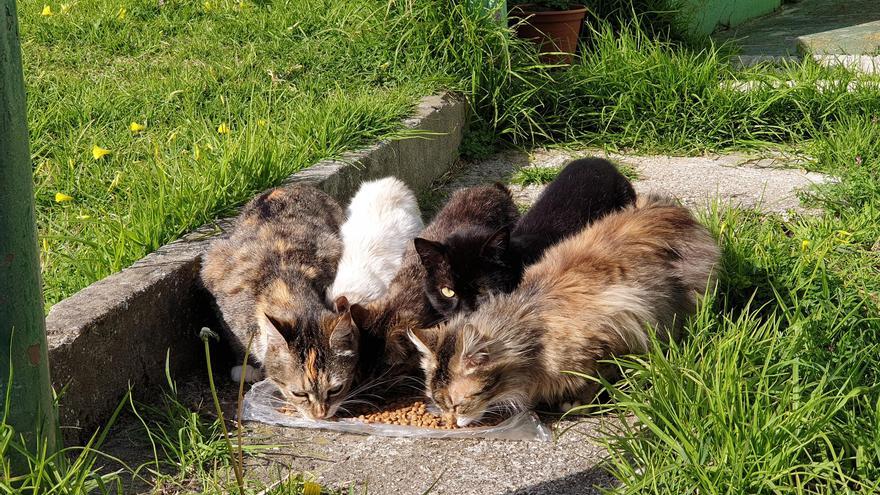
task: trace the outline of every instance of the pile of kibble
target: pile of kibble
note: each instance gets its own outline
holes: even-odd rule
[[[385,424],[439,429],[452,430],[459,429],[453,416],[439,416],[429,411],[427,405],[421,401],[405,401],[392,403],[379,412],[356,411],[351,417],[368,424]],[[470,427],[487,426],[495,426],[503,421],[504,417],[492,417]],[[280,412],[287,414],[297,415],[296,409],[290,408],[280,408]]]
[[[410,426],[440,429],[458,429],[454,419],[455,418],[438,416],[428,411],[426,404],[420,401],[399,403],[388,406],[385,410],[367,414],[361,414],[355,418],[368,424],[375,423],[381,423],[395,425]]]

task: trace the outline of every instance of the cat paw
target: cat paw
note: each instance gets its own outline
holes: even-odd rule
[[[572,409],[580,407],[583,405],[580,401],[572,401],[570,402],[563,402],[560,406],[560,408],[561,412],[565,413],[571,410]]]
[[[243,374],[247,383],[254,383],[258,381],[262,378],[262,374],[260,370],[249,365],[243,366],[236,366],[232,368],[230,374],[232,381],[236,382],[240,382]]]

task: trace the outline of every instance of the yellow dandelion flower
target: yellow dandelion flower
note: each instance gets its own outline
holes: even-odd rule
[[[806,252],[810,247],[812,243],[811,242],[810,240],[803,240],[801,244],[801,250],[802,252]]]
[[[126,19],[125,18],[127,13],[127,9],[123,7],[121,7],[118,12],[117,14],[117,18],[120,20]]]
[[[262,127],[264,127],[268,125],[268,123],[266,119],[258,119],[257,122],[258,125]]]
[[[133,133],[138,133],[144,131],[146,128],[146,126],[133,121],[130,123],[129,130]]]
[[[320,484],[309,481],[305,481],[303,485],[303,495],[320,495],[322,489]]]
[[[41,16],[46,16],[44,17],[52,16],[53,12],[50,5],[46,4],[47,5],[44,5],[41,11]]]
[[[67,194],[60,192],[56,192],[54,198],[56,202],[60,203],[73,201],[74,199],[73,197]]]
[[[193,156],[194,160],[198,161],[200,159],[201,155],[201,150],[198,144],[194,144],[193,149]]]
[[[95,144],[92,149],[92,155],[95,160],[101,159],[110,153],[110,151]]]
[[[213,4],[209,1],[205,1],[203,4],[205,12],[206,11],[211,11],[213,8]]]
[[[228,125],[224,123],[222,123],[217,127],[217,132],[220,134],[226,134],[230,133],[230,129]]]

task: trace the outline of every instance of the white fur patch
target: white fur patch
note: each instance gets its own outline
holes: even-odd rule
[[[475,418],[463,416],[457,416],[456,421],[457,426],[460,427],[466,427],[478,419],[479,418]]]
[[[258,369],[249,365],[242,366],[235,366],[231,369],[230,374],[232,381],[239,383],[242,377],[243,371],[245,376],[245,381],[248,383],[254,383],[258,381],[262,378],[262,372]]]
[[[343,246],[343,252],[334,282],[328,289],[327,295],[330,303],[343,294],[352,303],[363,303],[377,299],[383,295],[400,267],[407,247],[423,228],[420,211],[414,194],[403,182],[393,177],[387,177],[379,180],[363,183],[357,193],[352,199],[347,211],[348,218],[340,230]]]

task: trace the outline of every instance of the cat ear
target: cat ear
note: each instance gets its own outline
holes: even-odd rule
[[[497,257],[508,249],[510,242],[510,236],[511,230],[510,226],[504,226],[497,230],[491,235],[486,240],[481,247],[480,256],[485,257]]]
[[[427,357],[431,356],[434,354],[431,348],[436,342],[436,332],[424,329],[410,329],[406,332],[408,337],[418,350],[422,354]]]
[[[338,319],[335,326],[330,335],[329,342],[330,348],[336,353],[343,356],[350,356],[355,354],[357,345],[358,329],[352,318],[350,311],[346,311],[344,315]]]
[[[347,309],[354,325],[359,329],[363,330],[368,328],[369,310],[359,304],[355,303],[350,305]]]
[[[348,299],[344,296],[338,296],[334,302],[336,312],[344,312],[348,310],[350,305]]]
[[[489,346],[490,342],[480,335],[475,326],[469,323],[465,325],[462,331],[462,336],[464,344],[462,347],[462,361],[466,369],[472,369],[480,367],[488,363],[490,357]]]
[[[437,242],[418,237],[413,240],[415,249],[421,259],[422,265],[426,268],[434,267],[442,263],[445,259],[445,249],[444,244]]]
[[[275,345],[286,346],[288,341],[293,339],[292,330],[294,326],[277,319],[267,314],[263,313],[263,318],[258,318],[258,324],[266,337],[266,341],[269,346]]]

